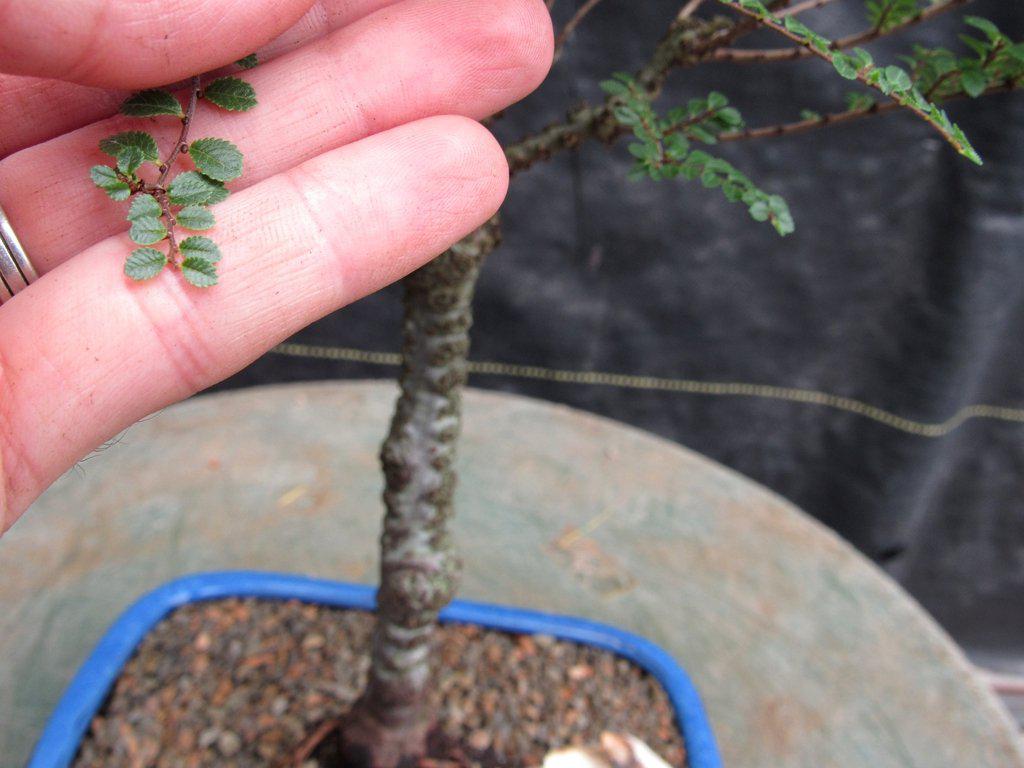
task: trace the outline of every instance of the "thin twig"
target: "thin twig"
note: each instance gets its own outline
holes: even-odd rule
[[[833,63],[833,56],[829,52],[820,50],[809,41],[798,34],[790,30],[779,21],[764,17],[756,11],[739,6],[734,6],[738,12],[755,19],[765,27],[774,31],[790,40],[809,52],[809,55],[817,57],[831,64]],[[924,120],[949,143],[962,153],[966,154],[963,148],[932,116],[927,110],[907,100],[903,100],[896,94],[887,94],[889,98],[896,102],[905,109],[917,115]],[[874,87],[866,75],[864,70],[856,70],[855,77],[857,81],[869,86]],[[950,2],[961,2],[964,0],[950,0]]]
[[[804,2],[798,3],[775,14],[780,17],[793,16],[809,11],[817,9],[829,4],[833,0],[804,0]]]
[[[745,17],[738,20],[719,15],[709,19],[686,18],[673,23],[668,32],[655,49],[650,59],[636,74],[636,82],[652,100],[658,96],[671,70],[693,66],[708,59],[712,52],[721,46],[728,45],[758,27],[756,20]],[[564,121],[554,123],[504,148],[512,174],[526,169],[563,151],[575,148],[584,140],[595,138],[607,142],[614,141],[627,131],[612,116],[613,99],[610,97],[600,104],[586,104],[573,110]],[[788,0],[772,0],[768,5],[773,11],[788,6]]]
[[[929,20],[972,1],[973,0],[947,0],[943,3],[927,7],[905,21],[884,30],[876,26],[851,35],[834,40],[831,46],[832,50],[843,50],[870,42],[876,39],[893,34],[909,27]],[[720,61],[729,61],[741,63],[796,60],[815,55],[811,50],[805,47],[789,47],[791,48],[747,49],[719,48],[711,58]],[[787,15],[785,11],[778,16]]]
[[[287,766],[298,768],[304,764],[313,754],[323,741],[335,731],[339,729],[342,723],[342,719],[332,719],[323,723],[300,743]]]
[[[554,61],[558,60],[566,43],[579,25],[585,18],[602,0],[586,0],[565,25],[557,37],[555,42],[554,53]]]
[[[188,135],[192,119],[194,115],[201,87],[201,76],[196,75],[191,78],[191,88],[188,106],[182,121],[182,128],[176,143],[164,164],[163,169],[156,183],[156,187],[163,187],[169,173],[180,152],[187,146]]]
[[[704,0],[689,0],[681,9],[677,15],[676,19],[679,21],[691,17],[699,8],[703,4]]]
[[[863,118],[895,111],[901,106],[895,102],[876,103],[869,107],[830,113],[802,120],[754,128],[749,128],[722,133],[717,136],[718,142],[727,142],[752,139],[786,136],[849,122]],[[991,86],[975,98],[1012,91],[1022,87],[1015,81],[1009,81],[999,85]],[[943,103],[966,98],[966,94],[960,93],[943,100]]]
[[[169,244],[168,263],[175,267],[179,266],[177,258],[179,254],[179,248],[176,240],[174,228],[175,220],[170,208],[170,202],[167,193],[161,189],[157,189],[152,192],[160,204],[166,223],[167,236]]]

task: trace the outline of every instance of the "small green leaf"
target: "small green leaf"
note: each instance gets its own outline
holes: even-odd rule
[[[168,187],[168,197],[171,202],[177,205],[205,205],[217,203],[226,198],[228,194],[222,183],[209,178],[196,171],[188,171],[178,175]]]
[[[184,228],[194,231],[200,231],[207,230],[213,227],[215,222],[213,214],[206,208],[198,205],[191,205],[181,209],[177,214],[176,219],[177,223]]]
[[[989,39],[993,43],[998,41],[1002,36],[997,26],[989,20],[978,16],[968,15],[963,18],[965,23],[978,29],[984,33]]]
[[[217,283],[217,279],[216,264],[206,259],[197,256],[184,259],[181,265],[182,275],[188,282],[197,287],[204,288],[211,287]]]
[[[988,85],[988,76],[978,67],[964,68],[961,74],[961,86],[964,92],[970,97],[975,98],[983,93],[986,89]]]
[[[95,165],[90,170],[90,175],[93,182],[107,193],[110,197],[116,201],[120,201],[127,200],[131,192],[129,185],[124,181],[119,178],[115,170],[109,166],[101,165]]]
[[[193,141],[189,148],[189,153],[201,173],[213,179],[224,182],[232,180],[241,176],[243,168],[243,159],[242,154],[234,144],[229,141],[218,138],[204,138]]]
[[[203,97],[218,106],[231,111],[243,111],[253,108],[257,103],[254,89],[249,83],[233,77],[223,77],[211,82],[203,91]]]
[[[129,233],[130,238],[135,242],[141,245],[151,245],[161,241],[167,236],[168,232],[163,222],[160,218],[150,217],[142,217],[131,222]]]
[[[157,276],[167,263],[166,255],[158,250],[151,248],[140,248],[134,250],[126,260],[124,271],[129,278],[138,281],[147,280]]]
[[[140,131],[129,131],[116,134],[100,141],[99,147],[103,152],[116,158],[128,150],[136,150],[140,151],[144,161],[159,162],[159,151],[156,141],[150,134]]]
[[[126,175],[131,176],[145,160],[142,150],[138,147],[126,147],[117,157],[117,167],[120,172]]]
[[[207,237],[199,235],[195,235],[187,238],[180,243],[179,249],[185,258],[193,257],[202,259],[214,264],[221,259],[221,253],[217,245]]]
[[[857,60],[846,54],[838,53],[833,56],[832,61],[834,67],[837,73],[844,78],[852,80],[857,79],[858,70],[857,67]]]
[[[235,62],[236,64],[243,69],[251,69],[258,65],[257,53],[252,53]]]
[[[822,119],[822,115],[818,112],[813,110],[807,109],[803,109],[800,113],[800,119],[808,121],[819,121]]]
[[[160,115],[168,115],[183,117],[184,113],[180,103],[176,97],[168,91],[163,89],[148,89],[135,94],[127,99],[122,105],[121,112],[126,115],[136,117],[150,117]]]
[[[162,213],[161,206],[153,196],[149,194],[139,194],[132,200],[127,217],[128,221],[137,221],[144,218],[159,218]]]
[[[902,92],[910,89],[913,84],[909,74],[904,70],[897,66],[891,65],[884,68],[885,77],[894,92]]]

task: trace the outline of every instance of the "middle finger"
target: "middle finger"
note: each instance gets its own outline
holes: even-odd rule
[[[190,138],[214,135],[232,140],[245,153],[246,173],[230,187],[239,190],[329,150],[403,123],[438,114],[458,114],[478,119],[501,109],[529,93],[547,73],[551,44],[550,21],[542,0],[406,0],[375,13],[318,41],[246,73],[261,103],[250,112],[223,114],[210,108],[198,108]],[[124,211],[91,184],[87,170],[93,164],[110,162],[98,149],[99,140],[118,131],[139,128],[140,121],[119,116],[103,120],[0,160],[0,202],[39,272],[45,272],[80,250],[124,229]],[[147,126],[164,148],[176,138],[180,126],[172,119],[156,118]]]

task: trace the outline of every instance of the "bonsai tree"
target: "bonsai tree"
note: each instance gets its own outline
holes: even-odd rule
[[[624,137],[635,160],[631,180],[696,181],[744,207],[749,216],[785,236],[795,228],[787,202],[712,152],[715,145],[731,141],[763,140],[895,112],[920,121],[971,163],[982,159],[941,105],[1015,89],[1024,84],[1024,42],[1014,42],[987,19],[965,15],[961,50],[912,46],[897,63],[877,62],[864,46],[967,5],[970,0],[865,0],[865,26],[833,40],[811,26],[811,15],[832,0],[688,0],[669,18],[665,34],[636,73],[615,73],[602,84],[605,100],[573,108],[564,119],[506,146],[505,151],[513,175],[592,139],[611,146]],[[496,217],[404,280],[404,335],[401,392],[381,455],[385,483],[377,625],[367,686],[340,729],[345,765],[391,768],[422,758],[434,719],[432,704],[432,648],[439,612],[453,597],[459,566],[448,529],[456,482],[455,465],[475,287],[484,259],[501,244],[500,220]],[[230,111],[254,107],[252,88],[236,77],[223,77],[205,85],[194,77],[186,109],[167,90],[146,91],[127,100],[122,111],[134,116],[173,115],[182,119],[182,134],[169,159],[161,161],[149,134],[129,131],[110,138],[103,145],[117,166],[95,166],[92,179],[117,201],[133,197],[128,216],[132,238],[142,246],[127,257],[125,272],[133,279],[150,279],[168,265],[199,289],[216,283],[217,246],[200,234],[177,241],[174,227],[201,232],[215,226],[208,207],[227,196],[223,183],[242,174],[242,155],[225,139],[205,138],[188,143],[189,123],[200,98]],[[659,98],[668,77],[676,71],[722,61],[761,66],[803,58],[818,60],[852,85],[845,102],[826,114],[793,106],[792,122],[751,126],[723,93],[696,94],[687,104],[662,106]],[[577,29],[603,0],[582,0],[556,39],[556,59]],[[767,50],[733,47],[741,38],[761,28],[775,32],[780,44]],[[168,169],[180,151],[190,154],[197,168],[168,180]],[[134,173],[142,162],[156,163],[160,174],[156,182],[145,182]],[[243,69],[256,64],[253,56],[238,62]],[[167,239],[168,252],[150,247]],[[560,0],[545,0],[551,10]]]
[[[1012,41],[988,20],[966,15],[965,51],[913,46],[899,65],[877,63],[863,46],[965,5],[967,0],[867,0],[865,28],[831,40],[801,20],[831,0],[797,2],[750,0],[691,0],[681,4],[645,65],[633,74],[618,73],[602,84],[606,100],[574,108],[564,119],[505,147],[513,175],[591,139],[611,145],[625,137],[635,161],[630,177],[639,180],[697,180],[745,207],[752,219],[768,223],[783,237],[794,230],[794,219],[784,199],[762,189],[741,171],[706,149],[722,142],[759,139],[812,130],[898,110],[919,119],[972,163],[982,160],[940,104],[1015,89],[1024,84],[1024,43]],[[438,614],[454,593],[458,566],[448,529],[456,480],[454,464],[460,425],[462,390],[466,382],[473,295],[484,259],[501,244],[500,222],[497,217],[404,280],[401,392],[381,455],[386,484],[377,626],[367,687],[342,728],[342,746],[349,764],[389,768],[422,756],[431,724],[431,645]],[[657,102],[667,78],[674,71],[717,60],[759,64],[805,58],[817,58],[853,85],[845,104],[824,115],[795,107],[792,123],[751,127],[723,93],[698,95],[686,104],[659,111]],[[740,38],[761,27],[777,32],[781,45],[764,51],[732,48]],[[556,59],[576,29],[602,0],[584,0],[556,39]],[[559,0],[546,0],[550,10]]]

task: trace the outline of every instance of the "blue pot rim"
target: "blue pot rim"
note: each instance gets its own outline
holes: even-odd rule
[[[98,713],[119,674],[147,633],[171,611],[190,603],[233,597],[249,597],[298,601],[368,611],[375,610],[375,587],[286,574],[248,571],[227,571],[196,574],[178,578],[146,594],[125,610],[100,640],[72,680],[49,718],[27,768],[65,768],[71,764],[93,717]],[[722,768],[722,762],[702,701],[690,678],[668,653],[649,640],[619,629],[589,620],[505,606],[457,600],[441,611],[442,622],[472,624],[519,634],[545,634],[608,650],[632,661],[653,675],[665,690],[674,709],[686,747],[688,768]]]

